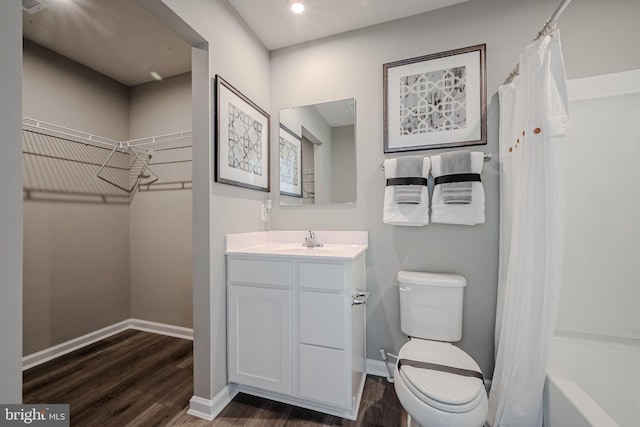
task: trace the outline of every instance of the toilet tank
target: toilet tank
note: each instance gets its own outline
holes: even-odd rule
[[[449,342],[455,342],[460,340],[462,336],[463,292],[466,285],[466,279],[460,275],[419,272],[399,271],[397,276],[399,288],[400,300],[401,328],[404,333],[412,337]]]

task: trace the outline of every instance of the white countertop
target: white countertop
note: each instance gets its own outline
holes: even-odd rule
[[[231,234],[226,235],[226,241],[225,254],[248,254],[272,257],[287,257],[332,259],[353,260],[362,255],[368,249],[368,233],[364,231],[314,231],[317,241],[324,244],[320,247],[308,248],[302,245],[304,238],[308,235],[308,231],[267,231],[262,232]]]

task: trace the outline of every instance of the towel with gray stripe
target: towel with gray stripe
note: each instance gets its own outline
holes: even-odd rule
[[[442,164],[442,175],[466,174],[472,173],[471,160],[471,153],[467,150],[450,152],[441,154]],[[453,182],[442,184],[442,196],[444,204],[470,204],[472,201],[472,182]]]
[[[396,178],[402,178],[423,177],[423,156],[406,156],[397,158],[396,167]],[[397,185],[394,190],[394,202],[398,204],[419,204],[422,200],[422,185]]]

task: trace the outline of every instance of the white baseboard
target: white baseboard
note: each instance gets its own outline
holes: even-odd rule
[[[193,329],[136,319],[128,319],[118,323],[76,338],[41,351],[23,357],[23,371],[41,364],[111,336],[129,329],[133,329],[186,339],[193,339]]]
[[[378,376],[383,377],[388,377],[389,374],[385,366],[385,362],[381,360],[370,359],[366,359],[366,373],[370,375]],[[389,366],[393,373],[393,365],[389,365]]]
[[[28,369],[86,346],[111,336],[129,329],[129,324],[130,320],[126,320],[115,324],[54,346],[27,356],[23,357],[23,370]]]
[[[211,421],[225,408],[238,393],[238,387],[234,384],[229,384],[224,388],[211,400],[199,397],[194,395],[190,400],[190,408],[187,412],[187,414],[210,421]]]
[[[130,324],[128,328],[132,329],[149,332],[180,338],[184,339],[193,340],[193,329],[160,323],[136,319],[129,319]]]

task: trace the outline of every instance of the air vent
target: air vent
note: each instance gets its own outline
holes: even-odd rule
[[[34,14],[40,11],[49,7],[50,6],[46,1],[42,0],[22,0],[22,9],[31,14]]]

